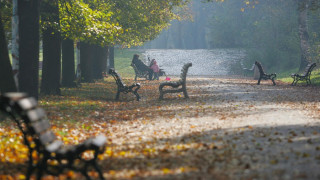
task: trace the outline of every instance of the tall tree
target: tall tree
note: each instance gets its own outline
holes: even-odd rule
[[[107,48],[99,45],[96,45],[92,48],[94,48],[94,58],[92,59],[93,61],[93,78],[96,79],[101,79],[103,78],[102,74],[106,72],[107,54]]]
[[[90,83],[93,82],[93,71],[92,73],[93,67],[93,63],[92,58],[93,60],[94,55],[93,51],[94,49],[93,45],[85,42],[81,42],[80,45],[80,62],[81,74],[82,78],[81,81]]]
[[[19,27],[18,8],[18,0],[13,0],[12,3],[12,25],[12,38],[11,42],[12,48],[11,47],[12,62],[12,66],[14,78],[16,85],[17,89],[19,89],[18,79],[19,65]]]
[[[39,75],[39,0],[32,0],[24,1],[20,0],[19,2],[18,0],[19,30],[20,45],[19,50],[19,66],[20,68],[18,77],[19,81],[19,91],[25,92],[34,97],[38,99]]]
[[[75,65],[74,46],[74,41],[70,39],[66,39],[62,41],[62,83],[61,83],[63,87],[75,87],[76,85],[74,81],[75,81]]]
[[[58,32],[59,26],[59,11],[58,0],[43,0],[41,3],[41,14],[42,26],[43,48],[43,58],[42,75],[40,93],[48,95],[60,95],[60,88],[61,66],[61,38],[59,30]]]
[[[108,55],[109,63],[108,61],[109,65],[109,68],[114,68],[114,46],[110,46],[112,47],[109,47],[109,57]]]
[[[304,69],[309,62],[310,55],[309,54],[310,48],[309,41],[308,26],[307,21],[308,15],[307,10],[308,12],[308,6],[309,0],[300,0],[298,1],[299,17],[299,21],[298,19],[299,24],[299,28],[300,46],[301,52],[300,65],[299,69],[300,71]]]
[[[11,92],[16,91],[16,89],[15,82],[14,82],[12,70],[10,62],[6,40],[5,33],[2,22],[1,9],[0,10],[0,93],[8,92],[13,91]]]

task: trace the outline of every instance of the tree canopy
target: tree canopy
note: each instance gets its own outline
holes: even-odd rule
[[[71,39],[75,39],[84,40],[91,43],[108,45],[119,44],[125,46],[140,45],[144,42],[155,38],[164,28],[168,27],[170,20],[179,18],[176,8],[184,5],[189,1],[183,0],[171,0],[167,1],[145,0],[134,0],[130,1],[124,0],[78,0],[74,1],[66,0],[59,0],[60,18],[60,26],[62,35]]]

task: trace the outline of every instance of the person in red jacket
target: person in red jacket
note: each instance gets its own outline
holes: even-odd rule
[[[153,70],[154,78],[155,79],[159,80],[159,73],[160,69],[158,65],[157,64],[156,60],[154,58],[152,61],[151,69]]]

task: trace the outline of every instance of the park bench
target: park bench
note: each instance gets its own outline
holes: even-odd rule
[[[159,90],[160,94],[159,99],[162,100],[164,95],[164,94],[169,93],[176,93],[183,92],[185,98],[189,98],[187,93],[186,84],[186,78],[189,67],[193,66],[192,65],[192,63],[188,63],[184,65],[181,71],[180,79],[177,81],[168,81],[160,83]],[[164,89],[164,87],[166,87],[168,86],[174,89]],[[178,87],[182,86],[181,87],[181,88]]]
[[[245,67],[244,66],[243,62],[241,60],[240,65],[241,63],[241,67],[243,71],[243,75],[246,76],[252,76],[254,71],[255,65],[256,64],[252,64],[252,67],[250,69]]]
[[[105,135],[101,135],[88,139],[82,143],[75,145],[65,145],[62,141],[58,140],[55,134],[51,129],[50,124],[43,109],[37,106],[37,102],[33,97],[29,97],[24,93],[6,93],[0,96],[0,110],[8,114],[16,123],[23,135],[24,144],[28,147],[28,167],[26,175],[26,179],[30,179],[30,176],[35,173],[38,180],[40,180],[44,173],[57,176],[67,170],[77,171],[84,175],[87,179],[91,179],[87,172],[92,168],[99,174],[99,179],[104,179],[103,175],[97,163],[97,159],[98,155],[104,152],[106,139]],[[88,154],[93,153],[91,157],[88,160]]]
[[[135,80],[136,82],[137,78],[143,78],[148,79],[148,71],[145,71],[143,72],[138,69],[135,64],[132,63],[131,66],[133,67],[135,74]]]
[[[140,83],[134,83],[130,86],[128,86],[124,83],[123,82],[119,74],[112,68],[109,69],[109,74],[111,74],[114,78],[116,82],[117,86],[117,89],[116,100],[119,100],[120,93],[122,92],[126,94],[130,92],[131,92],[136,95],[136,98],[138,102],[140,99],[140,97],[137,91],[138,91],[140,87]]]
[[[306,67],[304,72],[301,75],[297,73],[295,74],[291,74],[291,77],[294,79],[291,85],[296,85],[298,81],[302,81],[305,80],[307,84],[307,85],[312,83],[311,82],[310,78],[312,70],[316,67],[316,63],[309,63]]]
[[[276,84],[274,79],[276,78],[276,74],[275,73],[269,74],[267,74],[265,73],[263,68],[260,62],[256,61],[255,64],[258,68],[260,75],[258,81],[257,85],[258,84],[259,85],[261,80],[264,79],[262,80],[266,80],[270,79],[273,83],[273,85],[277,85]]]

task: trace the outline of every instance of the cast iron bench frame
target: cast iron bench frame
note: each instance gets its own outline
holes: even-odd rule
[[[135,74],[135,79],[134,79],[136,82],[137,78],[145,78],[147,81],[148,77],[149,72],[147,71],[141,72],[143,71],[138,70],[138,69],[135,64],[132,63],[131,66],[133,67]]]
[[[0,96],[0,109],[9,115],[16,123],[23,135],[24,144],[28,147],[28,167],[26,175],[26,179],[30,179],[31,175],[36,172],[37,180],[40,180],[44,173],[57,176],[62,173],[67,169],[80,172],[89,180],[91,179],[88,173],[88,168],[92,166],[99,175],[99,179],[104,179],[102,172],[96,160],[97,160],[98,155],[104,152],[106,139],[105,135],[100,135],[88,139],[82,143],[75,145],[64,145],[62,141],[58,140],[53,131],[51,131],[51,127],[44,110],[37,105],[37,101],[32,97],[28,97],[25,93],[6,93]],[[94,156],[89,159],[82,156],[86,152],[92,152]],[[56,161],[56,164],[51,164],[50,161]],[[32,157],[35,153],[37,158]]]
[[[159,90],[160,94],[159,99],[162,100],[164,95],[164,94],[169,93],[176,93],[183,92],[185,98],[189,98],[186,87],[186,79],[188,70],[192,65],[192,63],[188,63],[184,65],[181,71],[180,78],[180,80],[172,82],[170,81],[168,81],[160,83]],[[174,89],[162,89],[167,86],[168,86]],[[181,87],[181,88],[178,87],[182,86]]]
[[[110,68],[109,70],[109,74],[111,74],[115,80],[117,85],[117,89],[116,100],[119,100],[120,93],[122,92],[126,94],[130,92],[131,92],[136,95],[136,98],[138,102],[140,99],[140,95],[139,97],[138,91],[140,88],[140,83],[134,83],[130,86],[128,86],[124,83],[123,82],[120,76],[115,70],[116,69]]]
[[[307,84],[307,85],[311,84],[311,82],[310,78],[312,70],[316,67],[316,63],[309,63],[306,67],[304,72],[301,75],[297,73],[293,74],[291,74],[291,77],[294,79],[291,85],[296,85],[298,81],[302,81],[305,80]]]
[[[258,67],[260,75],[258,81],[257,85],[261,85],[260,84],[261,79],[266,80],[270,79],[272,81],[273,85],[277,85],[276,84],[274,79],[276,78],[276,73],[268,74],[265,73],[263,68],[260,62],[256,61],[255,60],[255,65]]]

